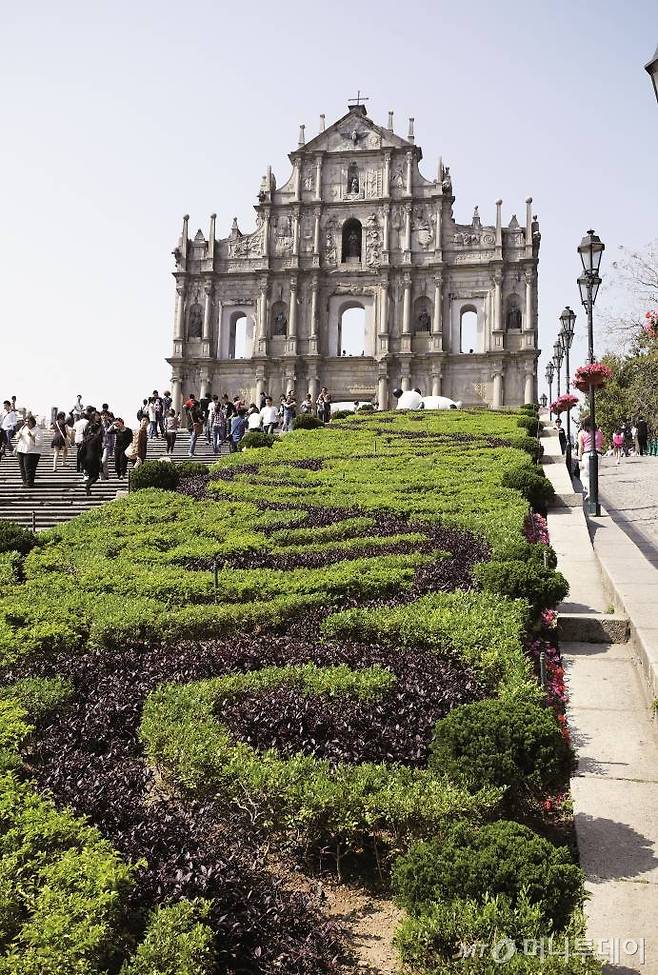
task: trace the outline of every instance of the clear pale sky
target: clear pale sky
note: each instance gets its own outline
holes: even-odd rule
[[[584,359],[584,320],[575,281],[580,269],[576,245],[591,225],[607,244],[602,271],[608,270],[619,243],[638,248],[658,236],[658,107],[643,67],[658,42],[658,7],[654,0],[537,2],[473,0],[469,3],[378,0],[324,4],[286,0],[270,4],[197,1],[193,6],[164,0],[8,4],[0,6],[0,172],[2,227],[0,234],[0,397],[16,394],[19,402],[42,414],[55,404],[71,407],[77,393],[132,416],[144,392],[168,386],[173,306],[172,256],[184,213],[189,213],[192,236],[200,226],[207,235],[210,212],[218,213],[218,236],[226,236],[235,215],[243,230],[253,229],[253,206],[266,165],[271,162],[280,186],[290,173],[287,153],[296,147],[300,122],[311,139],[323,111],[329,124],[342,115],[358,87],[369,96],[368,113],[381,124],[394,109],[396,130],[405,136],[408,116],[414,115],[424,174],[433,179],[439,154],[452,169],[456,219],[468,222],[477,203],[484,222],[494,222],[496,198],[504,198],[504,220],[523,215],[525,197],[532,194],[542,230],[540,269],[540,345],[549,352],[566,302],[578,312],[574,364]],[[596,308],[607,300],[602,287]]]

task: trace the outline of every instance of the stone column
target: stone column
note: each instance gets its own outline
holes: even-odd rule
[[[200,397],[202,398],[208,396],[209,376],[207,370],[202,370],[200,378]]]
[[[299,238],[300,220],[300,216],[299,211],[296,211],[293,216],[293,255],[297,256],[299,253]]]
[[[181,378],[177,375],[172,375],[171,380],[171,385],[172,405],[177,414],[180,413],[182,405],[182,385]]]
[[[409,150],[406,157],[406,194],[411,197],[412,194],[412,162],[413,154]]]
[[[412,208],[410,203],[405,208],[405,251],[408,255],[411,250],[411,212]]]
[[[391,155],[390,151],[385,153],[384,162],[383,187],[383,197],[390,197],[390,173]]]
[[[294,197],[297,202],[301,199],[301,160],[297,157],[294,161],[294,172],[293,177]]]
[[[267,281],[260,281],[259,290],[259,296],[257,301],[256,316],[256,332],[257,340],[256,344],[258,355],[267,355],[267,329],[268,307],[267,294],[268,288]]]
[[[315,405],[319,391],[319,382],[317,374],[311,373],[309,376],[308,391],[311,395],[312,404],[315,411]]]
[[[493,276],[494,290],[494,329],[497,331],[501,331],[503,327],[502,296],[502,274],[499,272],[495,272]]]
[[[402,372],[401,379],[401,387],[403,391],[408,391],[411,387],[411,378],[409,369],[409,365],[405,365]]]
[[[389,210],[387,206],[384,210],[383,221],[383,252],[388,255],[389,249]]]
[[[315,186],[315,199],[319,201],[321,198],[321,185],[322,163],[322,156],[317,154],[316,159]]]
[[[440,254],[442,247],[441,219],[442,215],[442,202],[440,198],[437,203],[435,218],[435,252]]]
[[[403,322],[402,333],[407,336],[411,331],[411,279],[410,275],[405,275],[403,282],[404,291],[403,292]]]
[[[378,410],[387,410],[389,406],[388,381],[387,373],[380,373],[378,379],[378,392],[377,396],[378,400]]]
[[[432,396],[440,396],[442,387],[442,374],[441,370],[432,370]]]
[[[256,383],[256,402],[259,406],[261,396],[265,391],[265,379],[264,375],[258,375]]]
[[[534,296],[533,292],[534,280],[534,272],[529,269],[525,271],[526,298],[525,301],[525,312],[524,331],[530,331],[534,330],[534,316],[533,312]]]
[[[524,391],[524,403],[535,403],[534,378],[534,372],[525,372]]]
[[[185,282],[178,280],[176,286],[176,306],[175,313],[174,336],[174,340],[182,341],[184,337],[184,326],[185,296],[186,286]]]
[[[266,258],[269,254],[269,247],[270,225],[270,218],[269,211],[266,211],[264,216],[263,225],[263,254]]]
[[[313,248],[313,255],[319,255],[320,251],[320,212],[319,210],[314,213],[314,225]]]
[[[437,274],[434,279],[435,288],[434,295],[434,304],[432,326],[432,335],[436,337],[442,337],[443,324],[442,317],[442,299],[443,301],[442,284],[443,280],[441,274]]]
[[[296,291],[297,285],[296,281],[290,281],[290,288],[289,314],[288,319],[288,339],[296,339],[296,326],[297,304],[297,298]]]
[[[209,343],[211,334],[211,325],[212,303],[213,285],[213,281],[206,281],[204,285],[205,298],[203,323],[202,340]]]
[[[493,400],[492,405],[493,409],[501,409],[503,405],[503,373],[501,369],[500,371],[495,371],[492,375],[493,383]]]
[[[318,351],[318,282],[314,280],[312,284],[311,297],[310,324],[310,333],[309,352],[315,355]]]

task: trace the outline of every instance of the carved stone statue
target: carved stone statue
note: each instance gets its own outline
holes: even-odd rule
[[[197,301],[191,307],[189,316],[188,335],[189,338],[201,338],[202,334],[203,314],[203,310],[201,306]]]
[[[355,194],[358,193],[359,189],[358,182],[357,178],[353,177],[351,181],[350,186],[350,192]]]
[[[520,330],[522,326],[522,314],[520,308],[513,306],[509,309],[507,316],[507,329],[516,329]]]
[[[429,313],[427,309],[423,309],[419,314],[417,320],[417,331],[430,331],[431,325],[431,318]]]
[[[360,257],[361,245],[361,241],[358,232],[354,229],[352,229],[347,236],[345,257]]]

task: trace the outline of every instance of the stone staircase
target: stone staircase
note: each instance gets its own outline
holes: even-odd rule
[[[128,488],[127,480],[120,481],[115,474],[113,457],[110,461],[110,475],[107,481],[99,480],[92,488],[91,495],[87,497],[82,476],[76,472],[76,447],[70,449],[66,467],[62,468],[60,463],[56,472],[52,470],[53,452],[50,446],[51,434],[44,430],[44,444],[36,475],[34,489],[25,488],[22,483],[16,455],[5,455],[0,461],[0,520],[12,521],[37,531],[51,527],[126,493]],[[212,464],[217,458],[203,435],[198,439],[193,460]],[[189,435],[186,429],[178,432],[173,462],[188,461]],[[165,454],[166,446],[163,438],[148,441],[147,460],[157,460]],[[222,453],[228,453],[228,445],[222,445]]]

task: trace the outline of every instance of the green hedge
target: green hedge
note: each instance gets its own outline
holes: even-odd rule
[[[582,872],[572,861],[569,853],[564,847],[557,847],[525,826],[512,821],[503,820],[479,826],[463,822],[451,824],[440,838],[418,843],[396,861],[393,871],[393,888],[397,902],[412,914],[424,913],[435,902],[451,902],[455,898],[470,898],[482,904],[488,896],[505,895],[514,908],[524,896],[539,907],[546,924],[560,930],[568,925],[572,912],[582,904],[584,893]]]
[[[252,430],[247,432],[240,442],[240,450],[267,448],[271,448],[276,440],[276,436],[257,430]]]
[[[33,548],[37,545],[38,541],[37,537],[34,533],[11,521],[0,521],[0,553],[11,552],[17,552],[25,556]]]
[[[324,427],[324,423],[317,417],[311,414],[299,414],[294,418],[292,426],[293,430],[304,429],[308,430],[322,428]]]
[[[132,958],[124,963],[119,975],[208,975],[215,970],[216,954],[214,944],[214,932],[206,921],[211,907],[210,902],[199,899],[195,901],[182,901],[174,905],[157,908],[150,918],[144,938]]]
[[[552,710],[524,699],[488,699],[457,707],[435,725],[430,767],[474,788],[487,784],[505,787],[514,805],[523,800],[535,800],[550,790],[559,790],[573,768],[573,753]]]
[[[407,842],[410,836],[429,836],[453,817],[483,817],[501,797],[500,789],[482,789],[472,794],[430,771],[373,763],[335,765],[301,754],[282,760],[273,749],[261,754],[244,742],[235,742],[213,715],[220,700],[294,681],[308,694],[355,695],[362,698],[375,698],[395,680],[389,672],[374,668],[354,672],[345,667],[319,668],[312,664],[299,667],[271,668],[183,685],[164,685],[151,694],[145,703],[140,733],[148,758],[189,795],[211,795],[220,789],[223,796],[243,801],[246,795],[258,804],[271,830],[291,832],[307,845],[357,850],[368,840]]]
[[[476,565],[474,572],[475,578],[485,592],[493,593],[513,599],[524,599],[530,603],[534,615],[537,616],[544,609],[557,606],[568,595],[569,587],[563,575],[535,562],[526,563],[514,560],[509,561],[493,561]]]

